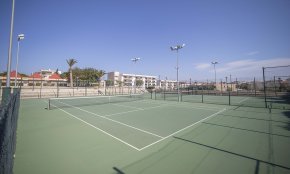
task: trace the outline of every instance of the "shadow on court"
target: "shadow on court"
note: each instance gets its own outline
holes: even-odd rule
[[[289,131],[290,131],[290,111],[287,111],[283,112],[283,115],[289,119],[286,126],[284,126],[285,129]]]
[[[256,112],[251,112],[252,114],[259,113],[263,113],[261,116],[245,117],[239,112],[236,113],[231,110],[215,117],[209,120],[211,122],[204,122],[188,131],[172,137],[169,142],[160,149],[148,155],[140,160],[123,167],[119,166],[120,168],[118,174],[126,173],[127,174],[140,173],[144,174],[159,173],[165,173],[170,174],[178,173],[189,174],[193,173],[198,174],[205,174],[214,173],[227,174],[231,173],[242,174],[284,173],[290,173],[290,160],[289,151],[290,143],[289,134],[277,129],[278,125],[284,125],[288,123],[284,130],[290,130],[289,122],[287,122],[290,118],[290,111],[283,111],[272,115],[264,111]],[[233,122],[230,117],[235,117],[236,122]],[[246,122],[240,121],[245,119]],[[283,116],[287,116],[286,120]],[[251,123],[250,127],[247,123]]]

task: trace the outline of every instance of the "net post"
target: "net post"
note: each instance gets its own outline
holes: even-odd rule
[[[48,103],[48,110],[52,109],[51,108],[51,100],[49,98]]]
[[[272,103],[271,101],[268,107],[269,111],[269,113],[271,113],[272,107]]]
[[[204,97],[202,92],[202,103],[204,103]]]

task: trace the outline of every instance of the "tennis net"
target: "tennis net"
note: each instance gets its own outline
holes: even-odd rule
[[[48,108],[49,110],[59,108],[67,108],[74,107],[87,106],[105,104],[112,103],[129,102],[133,101],[140,100],[144,99],[143,94],[133,94],[129,95],[125,95],[107,96],[101,96],[85,97],[81,97],[61,98],[50,98],[48,104]]]

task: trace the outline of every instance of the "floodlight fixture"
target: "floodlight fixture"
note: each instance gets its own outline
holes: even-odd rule
[[[133,61],[135,63],[139,60],[141,60],[141,58],[137,57],[138,58],[134,58],[130,60]]]
[[[18,37],[18,41],[25,39],[24,38],[24,34],[19,34]]]

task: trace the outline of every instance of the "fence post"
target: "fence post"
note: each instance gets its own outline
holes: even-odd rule
[[[254,90],[255,94],[254,92],[256,98],[256,87],[255,76],[254,78]]]
[[[57,99],[59,96],[59,78],[57,81]]]
[[[231,105],[231,96],[230,91],[228,91],[229,95],[228,94],[229,98],[229,105]]]
[[[264,96],[265,104],[265,108],[267,108],[267,101],[266,97],[267,99],[266,94],[266,88],[265,75],[265,67],[262,67],[263,73],[263,78],[264,92]]]

